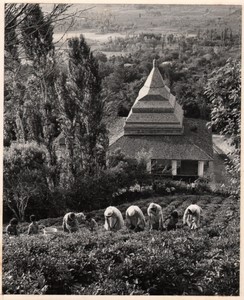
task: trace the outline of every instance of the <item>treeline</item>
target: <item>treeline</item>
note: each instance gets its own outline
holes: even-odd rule
[[[210,120],[211,102],[204,92],[206,85],[211,76],[212,71],[225,65],[232,51],[231,57],[240,57],[239,47],[234,45],[238,43],[239,36],[231,37],[236,40],[232,46],[221,46],[216,39],[212,40],[212,46],[208,45],[210,41],[207,32],[202,31],[198,36],[192,37],[182,35],[182,36],[171,34],[165,35],[149,33],[143,33],[125,38],[111,38],[99,48],[103,51],[113,51],[121,53],[120,55],[107,58],[103,53],[96,53],[100,68],[100,73],[104,81],[103,81],[112,103],[117,102],[116,107],[119,116],[127,116],[129,111],[135,100],[139,90],[142,86],[152,67],[152,60],[156,57],[162,75],[166,83],[176,97],[178,101],[183,107],[186,117]],[[230,28],[226,32],[230,33]]]

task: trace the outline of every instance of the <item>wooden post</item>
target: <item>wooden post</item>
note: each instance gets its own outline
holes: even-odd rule
[[[203,177],[204,171],[204,161],[198,161],[198,175],[199,177]]]
[[[149,160],[147,164],[147,170],[150,174],[151,172],[151,160]]]
[[[175,176],[177,175],[177,161],[175,160],[173,160],[171,161],[172,165],[172,175]]]

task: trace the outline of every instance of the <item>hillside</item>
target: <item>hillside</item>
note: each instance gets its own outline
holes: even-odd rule
[[[70,10],[60,14],[60,9],[70,6],[54,6],[54,11],[50,11],[51,4],[35,5],[5,4],[5,45],[4,120],[3,191],[2,286],[2,294],[43,295],[208,295],[238,296],[240,289],[240,231],[241,65],[241,6],[165,5],[119,5],[95,4],[71,5]],[[111,205],[118,207],[124,216],[127,208],[132,204],[138,205],[146,216],[148,205],[153,202],[161,204],[165,221],[176,208],[180,217],[176,231],[150,231],[147,217],[145,231],[137,233],[124,227],[116,233],[104,229],[104,210]],[[92,232],[82,223],[78,232],[71,234],[62,231],[63,216],[70,211],[88,213],[98,222],[98,228]],[[201,225],[196,231],[182,225],[183,213],[190,203],[196,203],[202,208]],[[214,136],[212,150],[211,137],[204,124],[211,119],[213,132],[231,136],[235,144],[235,151],[225,165],[229,147],[220,136]],[[35,235],[28,235],[29,220],[36,217],[42,227],[55,227],[55,234],[44,234],[45,230]],[[124,120],[128,115],[132,130],[122,137]],[[6,222],[10,222],[10,226],[6,235]],[[190,185],[198,175],[195,187]],[[42,8],[50,12],[46,15]],[[15,229],[17,222],[19,234]],[[118,143],[111,145],[118,138]]]
[[[189,38],[202,34],[204,36],[212,30],[221,32],[228,27],[232,34],[241,36],[241,6],[235,5],[160,5],[140,5],[126,4],[122,5],[94,4],[76,4],[71,6],[67,12],[67,15],[77,12],[77,16],[70,27],[71,20],[67,20],[60,23],[55,24],[54,31],[54,40],[57,47],[63,49],[67,48],[66,39],[79,36],[82,32],[92,49],[104,52],[108,57],[115,55],[123,55],[132,51],[103,51],[101,46],[112,39],[123,38],[136,35],[140,33],[150,33],[154,34],[179,36],[184,35]],[[235,57],[239,55],[240,49],[233,46],[231,57]],[[44,11],[50,11],[51,5],[42,5]]]
[[[239,295],[239,204],[236,200],[212,195],[192,195],[184,196],[177,195],[173,196],[152,198],[132,203],[139,205],[145,213],[149,203],[153,201],[162,205],[165,217],[176,207],[180,215],[179,230],[167,232],[147,231],[136,234],[124,228],[118,232],[106,232],[103,228],[103,210],[91,212],[99,224],[99,229],[93,233],[84,228],[81,232],[74,234],[65,234],[61,232],[56,236],[38,236],[28,237],[24,235],[18,238],[11,239],[4,237],[3,249],[3,292],[9,294],[46,294],[117,295],[126,295],[130,294],[141,295],[150,294],[159,295]],[[202,227],[198,230],[192,231],[182,226],[181,218],[186,207],[194,201],[203,208]],[[39,223],[61,228],[62,217],[57,219],[44,220]],[[126,203],[118,206],[123,214],[130,204]],[[14,260],[14,256],[18,256],[19,260]]]
[[[229,26],[233,28],[233,30],[239,30],[238,26],[241,24],[241,6],[235,5],[160,5],[152,4],[148,5],[136,4],[74,4],[68,11],[68,13],[72,13],[86,9],[86,12],[80,14],[72,28],[74,30],[84,29],[85,25],[89,29],[99,30],[98,25],[105,23],[110,25],[114,32],[116,27],[120,31],[132,30],[135,32],[145,31],[145,27],[148,31],[155,32],[168,33],[168,32],[181,34],[186,33],[190,34],[194,33],[196,34],[198,29],[206,28],[210,28],[213,26]],[[44,11],[50,11],[50,5],[42,5]],[[62,27],[57,27],[55,31],[59,32]]]

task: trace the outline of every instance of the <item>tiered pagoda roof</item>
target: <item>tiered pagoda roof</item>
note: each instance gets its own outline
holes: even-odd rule
[[[154,59],[153,64],[153,68],[148,77],[144,85],[139,92],[139,94],[125,122],[124,131],[124,135],[179,135],[183,134],[183,111],[180,105],[176,101],[175,97],[170,93],[170,89],[166,86]]]
[[[196,160],[209,161],[213,160],[213,153],[211,132],[206,125],[207,121],[203,120],[184,118],[183,122],[184,128],[184,133],[181,135],[144,135],[129,135],[117,134],[117,140],[113,139],[109,149],[112,152],[119,148],[125,153],[127,157],[135,158],[137,153],[143,148],[146,152],[151,152],[151,158],[154,159]]]

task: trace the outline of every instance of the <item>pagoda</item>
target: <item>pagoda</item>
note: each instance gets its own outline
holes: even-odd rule
[[[125,122],[124,131],[124,135],[182,135],[184,131],[183,122],[183,111],[181,107],[177,102],[175,96],[170,93],[170,89],[166,86],[156,64],[156,59],[153,62],[153,67],[144,85],[139,92],[138,96],[135,101]]]
[[[128,158],[135,159],[139,152],[143,150],[150,154],[150,159],[147,165],[148,171],[154,174],[158,174],[164,176],[171,176],[178,178],[183,178],[187,177],[194,178],[206,176],[213,173],[213,157],[212,134],[208,128],[206,120],[185,118],[181,107],[171,93],[169,88],[165,84],[154,59],[152,69],[144,85],[141,89],[121,129],[121,135],[116,134],[116,139],[112,138],[112,142],[109,147],[109,151],[114,151],[119,148]]]

